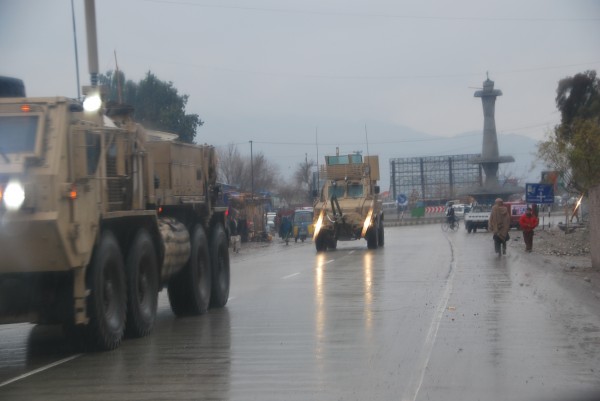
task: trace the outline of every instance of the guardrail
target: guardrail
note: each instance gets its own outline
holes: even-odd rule
[[[436,224],[440,224],[447,219],[445,215],[437,215],[418,217],[413,217],[404,215],[398,218],[397,214],[389,214],[384,216],[384,226],[409,226],[413,225]]]

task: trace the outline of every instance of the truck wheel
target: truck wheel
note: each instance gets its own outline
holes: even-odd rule
[[[477,227],[473,227],[473,232],[476,233],[477,231]]]
[[[127,292],[127,306],[126,335],[132,337],[142,337],[148,335],[152,330],[156,316],[158,292],[158,268],[155,250],[151,237],[145,229],[141,229],[136,235],[128,254],[126,262]]]
[[[124,262],[116,239],[110,231],[106,231],[102,235],[99,246],[95,249],[91,264],[86,279],[87,287],[90,291],[87,306],[90,321],[86,329],[86,337],[91,346],[100,350],[111,350],[116,348],[120,345],[125,331],[126,311],[126,281],[124,273]]]
[[[371,227],[367,232],[367,245],[368,249],[377,249],[378,247],[378,228],[376,227]]]
[[[331,238],[329,242],[328,247],[333,250],[335,250],[337,247],[337,239],[333,238]]]
[[[471,233],[472,232],[472,228],[471,225],[467,225],[466,228],[468,233]]]
[[[379,247],[383,247],[384,245],[384,226],[380,221],[378,236],[378,245]]]
[[[327,248],[325,235],[321,233],[322,234],[319,234],[315,240],[315,247],[317,252],[321,252],[326,250],[326,248]]]
[[[191,247],[190,258],[181,271],[169,281],[168,292],[171,309],[176,316],[193,315],[198,315],[204,313],[208,309],[211,293],[211,270],[207,240],[206,235],[202,226],[196,224],[191,237]]]
[[[229,296],[230,278],[230,270],[228,246],[227,236],[221,224],[217,224],[213,229],[211,241],[210,256],[212,268],[211,274],[212,282],[212,288],[210,298],[210,305],[214,307],[222,307],[226,305]]]

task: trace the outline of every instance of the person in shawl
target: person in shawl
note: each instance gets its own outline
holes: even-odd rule
[[[506,255],[506,242],[509,238],[508,232],[510,228],[510,215],[501,198],[496,199],[491,211],[488,223],[488,230],[492,232],[495,246],[495,251],[499,256],[502,247],[502,253]]]

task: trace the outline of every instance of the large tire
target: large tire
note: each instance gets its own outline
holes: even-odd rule
[[[326,234],[320,233],[317,237],[315,241],[315,245],[317,253],[318,252],[322,252],[326,250],[327,246],[327,239],[325,235]]]
[[[127,292],[127,308],[126,335],[130,337],[142,337],[148,335],[152,330],[156,317],[158,293],[158,265],[154,245],[151,237],[145,229],[141,229],[136,235],[129,251],[126,262]]]
[[[368,249],[377,249],[378,247],[378,227],[371,227],[367,232],[367,245]]]
[[[196,225],[193,230],[191,237],[191,247],[190,258],[182,270],[169,281],[168,290],[169,299],[171,308],[174,314],[178,316],[193,315],[198,315],[204,313],[208,308],[211,297],[211,269],[207,239],[204,229],[201,225]]]
[[[210,300],[211,307],[221,307],[225,306],[229,298],[230,278],[230,265],[228,247],[228,242],[226,234],[221,224],[218,224],[213,227],[210,245],[210,256],[212,269],[211,273],[212,285]]]
[[[378,240],[378,245],[379,247],[383,247],[385,242],[384,233],[384,226],[382,221],[381,220],[379,225]]]
[[[126,283],[123,258],[116,238],[109,230],[102,234],[99,245],[95,250],[90,267],[87,273],[86,284],[90,292],[87,302],[87,309],[89,316],[89,323],[86,329],[86,335],[89,345],[95,349],[102,350],[112,350],[119,346],[124,336],[126,317]]]

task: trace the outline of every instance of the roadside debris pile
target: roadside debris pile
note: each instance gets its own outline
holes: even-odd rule
[[[571,256],[587,256],[590,252],[590,245],[589,230],[584,227],[580,227],[573,231],[566,234],[555,225],[554,227],[536,230],[534,240],[534,250],[542,254],[566,257]]]

